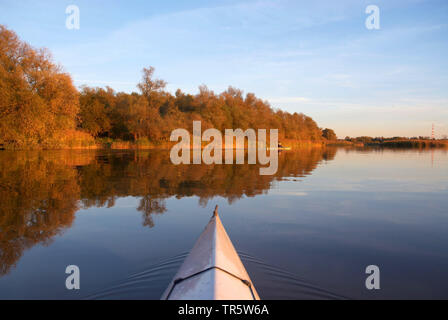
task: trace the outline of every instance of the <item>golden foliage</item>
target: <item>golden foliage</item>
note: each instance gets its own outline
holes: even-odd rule
[[[33,147],[47,143],[63,130],[75,129],[77,116],[79,109],[79,102],[77,90],[73,85],[70,75],[61,71],[61,68],[52,62],[50,54],[44,49],[35,49],[18,39],[16,34],[0,25],[0,136],[3,141],[17,147]]]

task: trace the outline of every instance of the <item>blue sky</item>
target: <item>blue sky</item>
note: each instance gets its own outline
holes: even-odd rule
[[[0,22],[17,32],[21,38],[36,47],[48,47],[56,60],[73,76],[76,85],[108,86],[120,91],[133,91],[141,76],[141,68],[152,65],[156,68],[156,76],[167,81],[169,90],[173,92],[178,88],[191,93],[197,92],[197,87],[203,83],[216,92],[222,92],[230,85],[243,89],[269,101],[273,107],[293,112],[302,112],[314,118],[320,126],[334,128],[339,137],[366,135],[378,136],[415,135],[430,135],[432,122],[436,127],[436,135],[448,134],[448,1],[401,0],[375,1],[354,0],[340,1],[195,1],[152,1],[60,0],[54,1],[0,0]],[[366,7],[372,3],[380,8],[380,30],[369,30],[365,27]],[[80,30],[68,30],[65,26],[66,6],[76,4],[80,10]]]

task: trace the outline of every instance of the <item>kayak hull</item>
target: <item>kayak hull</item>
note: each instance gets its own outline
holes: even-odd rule
[[[215,213],[196,242],[193,248],[187,257],[160,299],[164,300],[260,300],[258,294],[244,266],[224,228],[215,208]]]

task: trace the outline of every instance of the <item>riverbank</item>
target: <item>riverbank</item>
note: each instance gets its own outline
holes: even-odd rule
[[[76,131],[67,133],[63,138],[48,140],[41,144],[32,143],[19,146],[16,144],[10,144],[0,141],[0,150],[71,150],[100,149],[123,150],[131,150],[170,149],[178,142],[164,141],[153,142],[146,139],[142,139],[135,141],[126,141],[104,138],[94,139],[88,135]],[[284,147],[294,149],[309,147],[372,147],[395,148],[418,148],[422,149],[429,148],[448,148],[448,140],[426,140],[422,139],[414,140],[396,140],[374,141],[365,143],[356,141],[336,140],[338,141],[305,141],[286,139],[282,139],[281,142]],[[209,142],[203,142],[201,148],[207,146]],[[222,149],[227,149],[224,145]]]
[[[107,138],[99,138],[95,139],[88,135],[78,131],[68,132],[59,138],[48,139],[43,143],[40,144],[32,142],[16,144],[18,143],[9,143],[0,141],[0,150],[64,150],[87,149],[100,149],[123,150],[139,150],[162,149],[170,149],[179,142],[165,141],[160,141],[154,142],[144,138],[136,141],[126,141]],[[281,142],[284,147],[289,147],[293,149],[307,147],[318,147],[327,145],[325,141],[305,141],[286,139],[282,139]],[[201,148],[203,148],[209,144],[209,142],[202,142]],[[189,148],[193,149],[193,145]],[[226,148],[224,144],[223,149]]]
[[[442,140],[420,139],[402,139],[398,140],[390,140],[376,141],[364,142],[354,141],[340,140],[332,142],[328,142],[327,145],[330,146],[351,147],[349,146],[358,147],[373,147],[396,148],[418,148],[422,149],[429,148],[448,148],[448,140]]]

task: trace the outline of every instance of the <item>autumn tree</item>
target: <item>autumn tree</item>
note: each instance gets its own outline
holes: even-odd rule
[[[145,118],[141,121],[145,121],[147,125],[146,136],[153,140],[158,140],[161,136],[161,132],[162,120],[160,116],[160,109],[161,105],[165,102],[168,97],[167,93],[162,90],[166,87],[166,82],[163,80],[153,78],[155,69],[151,65],[151,67],[143,69],[143,74],[141,82],[137,86],[143,96],[147,99],[148,103],[148,107],[145,113]]]
[[[337,137],[334,131],[331,129],[325,128],[327,129],[322,130],[322,135],[326,140],[333,141],[337,140]]]
[[[143,95],[149,98],[156,93],[162,91],[166,86],[166,82],[163,80],[157,79],[153,79],[154,71],[155,73],[155,68],[151,66],[148,68],[143,68],[142,74],[143,72],[142,80],[137,86],[140,91],[141,91]]]
[[[53,138],[63,135],[64,131],[74,129],[76,124],[76,119],[79,109],[78,94],[70,76],[57,65],[52,62],[51,55],[44,49],[35,49],[19,39],[15,33],[0,24],[0,136],[3,140],[19,147],[32,146],[46,143]]]
[[[105,88],[107,89],[83,87],[79,97],[80,105],[80,110],[79,115],[80,119],[79,123],[79,127],[95,137],[108,135],[111,128],[111,114],[115,105],[115,93],[110,87]]]

